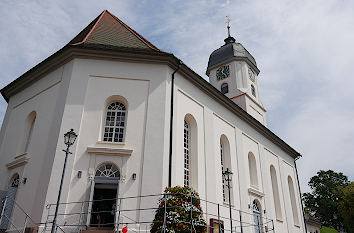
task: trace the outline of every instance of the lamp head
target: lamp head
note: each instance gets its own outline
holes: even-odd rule
[[[77,135],[73,130],[72,128],[71,130],[64,134],[64,143],[68,146],[69,146],[73,145],[77,137]]]

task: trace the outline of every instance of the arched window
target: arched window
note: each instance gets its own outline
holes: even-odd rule
[[[115,101],[108,105],[106,113],[106,118],[104,130],[103,141],[112,142],[123,142],[124,140],[124,135],[126,116],[126,107],[123,103]]]
[[[224,171],[226,170],[224,164],[225,160],[224,155],[224,150],[222,141],[220,139],[220,155],[221,163],[222,179],[222,185],[223,197],[223,201],[226,202],[226,192],[227,194],[226,188],[226,184],[224,176]]]
[[[229,91],[228,87],[228,83],[223,83],[221,86],[221,93],[224,94],[228,93]]]
[[[258,188],[258,183],[257,170],[256,161],[253,153],[251,152],[249,152],[248,157],[249,168],[250,178],[250,182],[251,186]]]
[[[102,164],[96,171],[95,176],[98,177],[103,177],[116,178],[120,178],[120,173],[118,169],[115,165],[111,164]]]
[[[281,220],[282,216],[280,202],[280,198],[278,186],[276,171],[273,165],[270,166],[270,171],[272,187],[273,195],[274,205],[275,209],[276,219]]]
[[[12,178],[10,182],[10,186],[13,187],[18,187],[19,185],[19,175],[17,174],[15,174]]]
[[[184,186],[189,186],[190,184],[190,127],[187,121],[185,119],[184,122]]]
[[[256,91],[254,85],[251,85],[251,91],[253,96],[256,97]]]
[[[183,175],[184,181],[184,186],[192,187],[196,190],[198,190],[198,148],[197,144],[198,140],[197,133],[197,124],[195,118],[191,114],[187,114],[184,119],[184,146],[183,144],[184,152],[184,171]]]
[[[231,165],[230,167],[231,162],[230,151],[230,145],[228,140],[226,136],[224,135],[223,134],[220,138],[220,157],[221,161],[222,181],[223,201],[228,203],[230,198],[229,195],[227,185],[226,178],[223,174],[227,169],[231,170]],[[231,185],[230,196],[231,194],[231,201],[233,201],[232,197],[233,195],[233,190]]]
[[[255,233],[262,233],[263,226],[262,225],[262,220],[260,204],[259,205],[258,201],[254,200],[252,204],[253,210],[254,225]]]
[[[292,209],[294,223],[295,225],[299,225],[299,218],[297,208],[295,194],[294,186],[292,178],[289,175],[288,178],[288,183],[290,198]]]
[[[25,129],[23,142],[23,146],[22,153],[26,153],[28,150],[29,145],[32,137],[33,131],[34,126],[36,118],[36,112],[32,111],[27,117],[25,121]]]

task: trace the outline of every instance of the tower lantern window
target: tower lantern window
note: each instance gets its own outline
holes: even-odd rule
[[[228,86],[228,83],[223,83],[221,86],[221,91],[224,95],[225,94],[229,92]]]

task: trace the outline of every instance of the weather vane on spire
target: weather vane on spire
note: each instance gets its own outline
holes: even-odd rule
[[[226,16],[227,22],[226,20],[228,32],[228,37],[230,37],[230,21],[231,21],[229,17],[230,16]]]

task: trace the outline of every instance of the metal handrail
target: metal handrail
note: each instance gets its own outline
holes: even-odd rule
[[[168,193],[164,194],[152,194],[148,195],[132,196],[125,197],[113,198],[94,200],[77,201],[69,202],[60,202],[59,205],[77,204],[94,202],[107,201],[120,200],[133,199],[140,198],[153,197],[157,197],[159,196],[163,198],[162,196],[184,195],[188,197],[192,197],[197,199],[201,201],[202,202],[210,204],[218,205],[221,207],[230,208],[229,205],[225,204],[220,204],[215,202],[202,199],[199,197],[193,195],[178,193]],[[243,210],[237,209],[235,207],[231,206],[231,210],[235,211],[250,215],[253,215],[253,211],[248,212]],[[47,208],[49,208],[52,206],[56,206],[56,204],[47,204]],[[270,220],[272,220],[266,217],[262,217],[262,218]],[[139,209],[142,210],[144,209]]]
[[[170,193],[164,194],[147,195],[123,197],[106,199],[93,200],[69,202],[59,203],[61,205],[81,204],[81,212],[59,213],[58,215],[67,217],[76,215],[80,215],[79,224],[73,223],[61,225],[67,227],[77,227],[79,233],[83,226],[84,228],[88,224],[84,224],[82,216],[86,216],[90,214],[108,213],[112,210],[106,210],[94,211],[90,210],[84,211],[83,207],[85,203],[107,201],[117,201],[114,203],[119,203],[115,211],[115,215],[119,219],[113,223],[97,224],[99,226],[114,226],[117,232],[120,225],[142,224],[148,226],[148,224],[154,223],[154,221],[137,221],[129,217],[124,213],[128,212],[155,211],[160,207],[134,208],[135,209],[128,208],[122,209],[121,204],[123,200],[152,197],[160,197],[157,199],[168,201],[170,195],[183,195],[188,196],[191,200],[195,198],[200,201],[207,205],[208,204],[216,205],[218,209],[218,214],[211,212],[200,212],[204,216],[208,216],[220,220],[231,221],[238,224],[235,226],[228,230],[224,227],[224,232],[231,231],[235,233],[237,229],[241,229],[242,233],[242,229],[252,227],[259,228],[260,233],[262,228],[264,232],[263,227],[269,227],[269,231],[274,231],[274,224],[273,220],[264,216],[256,217],[263,220],[259,222],[258,220],[259,224],[255,224],[254,222],[249,222],[242,220],[241,216],[245,214],[254,216],[254,213],[240,210],[235,208],[234,206],[231,206],[232,211],[234,212],[234,216],[232,218],[224,216],[220,216],[219,211],[220,208],[230,208],[229,205],[215,203],[215,202],[204,200],[200,198],[193,195],[184,194],[178,193]],[[198,225],[192,217],[191,222],[183,222],[186,224],[191,224],[191,229]],[[165,214],[168,209],[175,208],[184,208],[179,205],[173,206],[169,206],[165,205]],[[122,216],[130,221],[120,221],[120,216]],[[48,208],[54,207],[54,204],[48,204]],[[48,217],[53,216],[49,210]],[[206,227],[210,228],[207,222]],[[199,210],[193,210],[194,212]]]

